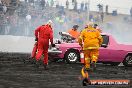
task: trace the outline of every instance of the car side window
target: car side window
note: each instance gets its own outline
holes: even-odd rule
[[[109,36],[105,35],[102,35],[103,41],[102,45],[108,45],[109,41]]]

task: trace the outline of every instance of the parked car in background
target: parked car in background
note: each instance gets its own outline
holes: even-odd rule
[[[107,34],[103,33],[101,34],[103,38],[103,42],[99,50],[99,58],[98,62],[101,62],[105,64],[108,63],[106,64],[116,65],[121,64],[119,63],[123,62],[123,65],[128,66],[132,66],[132,45],[128,45],[122,44],[117,43],[115,39],[112,36],[112,35]],[[63,59],[65,59],[67,63],[75,63],[79,61],[81,61],[80,56],[81,47],[79,45],[75,40],[75,39],[70,38],[70,35],[67,34],[62,32],[63,33],[59,33],[61,34],[61,39],[62,37],[60,44],[56,44],[57,50],[62,51],[62,52],[54,56],[54,59],[58,58]]]

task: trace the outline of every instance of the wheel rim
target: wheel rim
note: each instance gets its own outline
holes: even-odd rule
[[[126,59],[127,64],[132,64],[132,56],[127,56]]]
[[[72,52],[68,54],[68,57],[69,61],[73,62],[77,60],[77,54],[73,52]]]

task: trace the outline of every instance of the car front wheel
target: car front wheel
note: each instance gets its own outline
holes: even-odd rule
[[[68,51],[67,51],[65,55],[65,59],[67,63],[75,63],[79,60],[80,56],[79,52],[78,52],[75,50],[70,50]]]
[[[123,65],[128,66],[132,66],[132,53],[130,56],[130,54],[126,56],[123,62]]]

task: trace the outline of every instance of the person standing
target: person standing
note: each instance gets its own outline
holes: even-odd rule
[[[53,7],[54,3],[54,1],[52,0],[50,0],[50,6]]]
[[[88,5],[89,5],[86,1],[85,4],[85,8],[84,6],[86,13],[88,9]]]
[[[30,26],[31,28],[31,20],[32,18],[30,14],[27,14],[26,17],[26,23],[25,32],[25,36],[29,36]]]
[[[106,5],[106,14],[108,15],[109,14],[108,9],[108,5]]]
[[[102,29],[96,24],[95,23],[93,27],[96,29],[101,33],[102,33]]]
[[[40,3],[40,4],[42,8],[42,11],[45,7],[45,3],[46,4],[45,0],[41,0]]]
[[[66,3],[66,8],[69,9],[69,1],[67,0]]]
[[[74,2],[74,10],[77,11],[77,7],[78,3],[76,0]]]
[[[81,9],[80,7],[82,13],[84,9],[84,2],[82,0],[81,5]]]
[[[101,21],[102,23],[104,20],[104,13],[102,12],[100,13]]]
[[[131,18],[132,16],[132,8],[131,6],[130,13]]]
[[[101,45],[103,41],[102,36],[101,36],[99,31],[97,29],[93,28],[93,24],[94,23],[90,22],[88,23],[88,27],[82,30],[82,31],[78,39],[79,44],[82,48],[84,53],[84,59],[85,69],[87,70],[91,70],[90,65],[91,63],[92,69],[93,70],[94,70],[96,66],[96,62],[98,61],[99,52],[99,48]]]
[[[44,55],[43,63],[44,69],[46,69],[47,71],[48,67],[47,69],[48,61],[48,55],[49,41],[50,40],[52,46],[53,44],[53,32],[52,28],[51,24],[52,26],[52,22],[53,21],[49,20],[46,25],[43,25],[39,27],[35,30],[35,33],[36,41],[38,41],[37,47],[38,49],[38,51],[35,58],[36,58],[36,65],[39,66],[40,57],[41,57],[43,53]]]
[[[79,26],[78,25],[74,25],[72,29],[68,30],[68,32],[73,38],[77,39],[78,38],[80,33],[77,31],[77,30]]]

